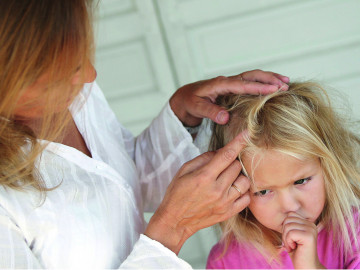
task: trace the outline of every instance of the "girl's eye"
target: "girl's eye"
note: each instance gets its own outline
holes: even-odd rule
[[[308,178],[301,179],[294,182],[295,185],[300,185],[305,184],[312,179],[310,178],[312,177],[306,177]]]
[[[267,195],[270,191],[271,190],[260,190],[262,191],[255,192],[254,195],[257,196],[263,196]]]

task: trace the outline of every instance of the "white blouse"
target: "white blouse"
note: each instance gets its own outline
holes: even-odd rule
[[[192,268],[188,264],[158,242],[142,235],[146,226],[143,216],[143,211],[154,211],[161,201],[169,183],[183,163],[199,155],[199,150],[193,143],[192,139],[167,104],[160,114],[142,134],[135,138],[118,122],[99,87],[95,83],[87,84],[71,106],[70,110],[77,126],[92,154],[92,158],[71,147],[51,142],[38,160],[37,166],[47,187],[58,187],[46,193],[44,201],[32,187],[20,192],[0,185],[0,268]]]

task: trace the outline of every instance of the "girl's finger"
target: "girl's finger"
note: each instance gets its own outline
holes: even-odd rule
[[[300,219],[297,217],[288,217],[284,222],[283,227],[282,238],[284,245],[287,250],[296,248],[297,244],[303,244],[305,238],[304,237],[311,235],[315,237],[317,236],[316,228],[315,224],[312,223],[302,218]]]
[[[290,216],[292,217],[288,217],[284,220],[283,225],[284,226],[288,225],[286,224],[294,223],[302,225],[307,225],[305,224],[311,223],[309,221],[303,218],[302,218],[295,216]]]

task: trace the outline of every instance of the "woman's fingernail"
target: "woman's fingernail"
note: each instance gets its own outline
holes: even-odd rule
[[[284,82],[285,80],[286,83],[290,82],[290,78],[286,76],[282,76],[282,81]]]
[[[284,91],[288,90],[288,85],[284,83],[282,83],[281,88],[280,86],[279,91]]]
[[[222,123],[222,124],[227,122],[228,118],[228,114],[224,111],[220,111],[217,115],[216,119],[218,123]]]

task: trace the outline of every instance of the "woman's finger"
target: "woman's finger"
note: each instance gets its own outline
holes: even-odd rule
[[[180,169],[176,175],[176,177],[174,178],[181,177],[186,174],[192,173],[192,172],[197,170],[205,165],[211,161],[215,154],[215,152],[206,152],[185,163]]]
[[[234,183],[240,175],[242,167],[240,162],[239,161],[235,159],[227,168],[223,170],[217,178],[217,179],[216,183],[219,189],[226,191],[228,191],[230,187],[230,185],[223,184],[223,182],[227,182],[229,181],[232,183]],[[226,180],[229,179],[228,181]]]
[[[243,81],[242,93],[240,94],[260,95],[266,95],[274,92],[278,90],[285,85],[286,89],[288,89],[288,86],[284,84],[281,86],[279,86],[271,84],[267,84],[260,82],[247,81]]]
[[[242,132],[235,137],[226,145],[222,148],[219,149],[210,161],[202,168],[208,172],[208,174],[217,179],[220,174],[236,159],[240,152],[245,146],[244,135],[248,132]],[[224,185],[230,185],[235,179],[223,179]]]
[[[197,97],[197,99],[193,106],[189,108],[189,113],[198,118],[208,118],[215,122],[219,124],[225,124],[228,122],[229,118],[229,113],[223,108],[213,103],[208,99]]]
[[[271,73],[283,82],[287,84],[290,82],[290,78],[286,76],[279,74],[278,73],[270,72]]]
[[[288,89],[288,86],[285,84],[289,82],[289,78],[285,76],[281,75],[277,73],[270,72],[259,70],[253,70],[251,71],[245,72],[241,74],[241,76],[244,80],[256,82],[260,82],[265,84],[269,84],[276,85],[280,88],[286,90]]]
[[[197,90],[197,95],[200,97],[206,97],[210,99],[214,103],[216,98],[220,95],[233,94],[266,94],[271,93],[277,91],[280,87],[279,83],[275,85],[269,84],[264,84],[259,82],[247,80],[241,80],[235,77],[237,76],[229,77],[225,77],[221,76],[214,79],[208,81],[206,86],[202,87]],[[252,89],[253,86],[256,89]]]
[[[243,196],[249,190],[250,186],[250,181],[246,176],[242,175],[241,175],[237,177],[237,178],[231,185],[229,188],[229,198],[232,199],[238,199],[238,198]]]
[[[213,103],[218,95],[235,94],[251,94],[255,95],[262,94],[267,94],[272,93],[279,90],[279,86],[270,83],[266,84],[261,82],[249,81],[244,81],[238,80],[234,78],[226,78],[222,80],[218,80],[217,85],[213,86],[216,88],[213,93],[210,93],[208,98],[201,97],[201,95],[207,95],[204,93],[200,93],[203,91],[199,91],[199,96],[194,97],[192,100],[192,106],[189,106],[189,113],[193,116],[199,118],[208,118],[217,123],[218,124],[226,124],[229,119],[229,113],[221,107]],[[287,90],[287,85],[283,83],[284,90]],[[274,76],[270,76],[274,79],[278,80]]]
[[[225,220],[237,214],[242,211],[249,205],[250,201],[250,196],[249,192],[246,192],[234,202],[228,212],[228,216],[223,220]]]
[[[202,118],[208,118],[219,124],[224,124],[228,122],[229,116],[226,111],[214,104],[218,96],[230,94],[240,94],[265,95],[280,90],[288,90],[286,83],[290,80],[285,76],[275,73],[258,70],[254,70],[237,75],[228,77],[224,76],[219,76],[215,78],[185,85],[179,88],[170,99],[170,104],[171,108],[183,124],[190,126],[194,126],[200,124]]]

